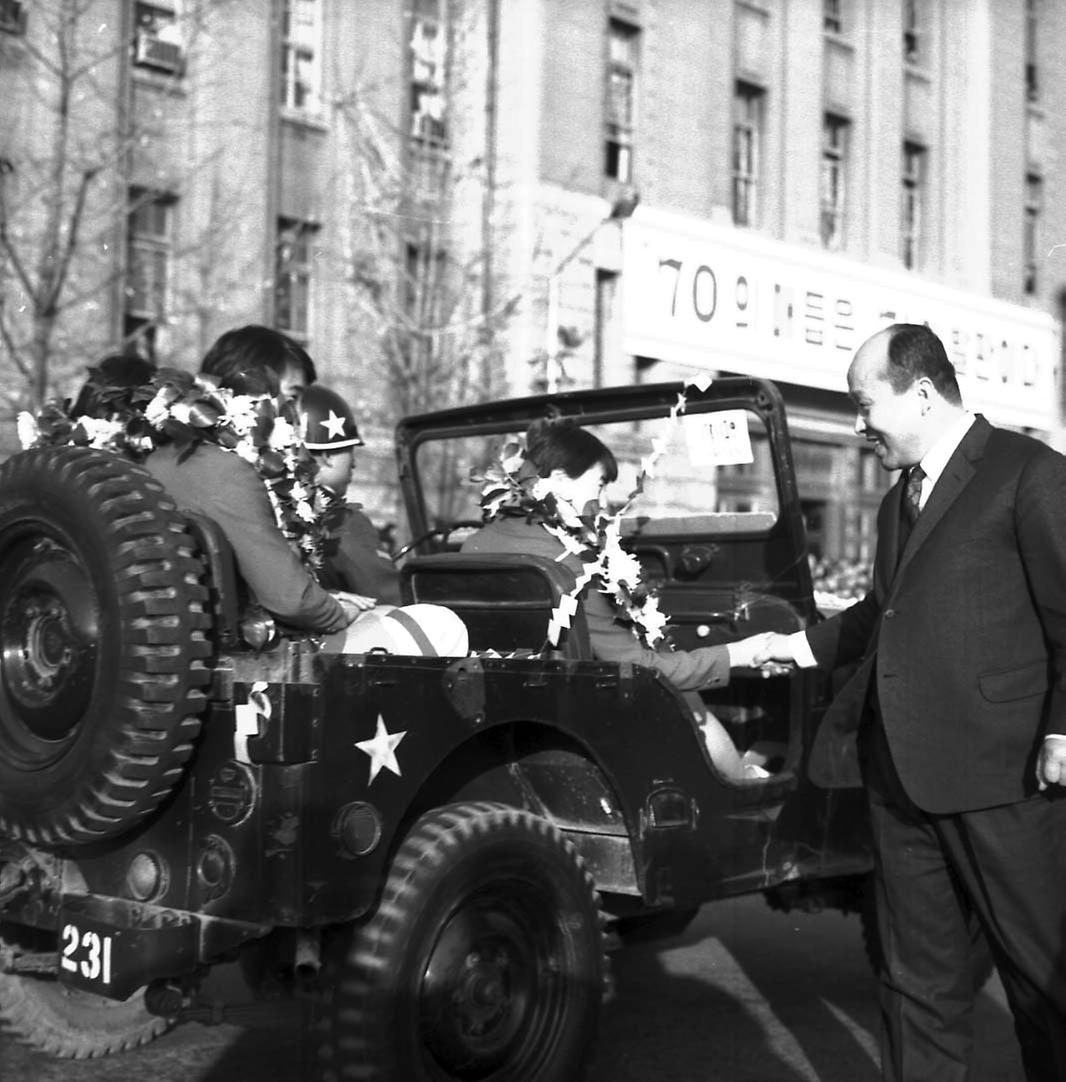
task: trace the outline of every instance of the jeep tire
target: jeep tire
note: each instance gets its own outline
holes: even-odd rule
[[[105,1056],[147,1044],[171,1028],[173,1021],[147,1012],[143,988],[122,1003],[70,987],[51,977],[0,972],[0,1028],[22,1042],[41,1051],[60,1058],[82,1059]],[[6,936],[26,933],[26,929],[0,928],[0,955]],[[48,946],[55,947],[55,935]],[[46,943],[37,943],[40,950]]]
[[[120,835],[157,807],[176,785],[198,735],[210,654],[203,569],[182,518],[159,484],[139,467],[112,453],[63,445],[17,453],[0,466],[0,833],[38,845],[91,843]]]
[[[603,922],[594,885],[574,847],[548,822],[525,811],[503,805],[480,803],[447,806],[427,813],[417,821],[395,855],[378,909],[366,922],[353,925],[338,943],[325,987],[333,989],[321,1054],[328,1077],[435,1082],[457,1080],[545,1082],[579,1079],[591,1055],[607,976]]]

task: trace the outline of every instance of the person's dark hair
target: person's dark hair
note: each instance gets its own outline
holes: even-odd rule
[[[95,365],[88,368],[88,378],[79,390],[71,411],[74,417],[106,418],[113,415],[118,408],[130,405],[131,399],[129,392],[150,382],[157,370],[154,363],[136,354],[114,353],[105,357]]]
[[[542,419],[532,423],[527,430],[525,457],[540,477],[547,477],[556,469],[561,469],[571,478],[578,478],[598,463],[602,465],[607,484],[616,481],[618,474],[617,462],[612,452],[597,436],[568,419]]]
[[[928,326],[913,324],[894,324],[888,328],[887,355],[888,359],[887,378],[894,391],[900,392],[911,386],[916,379],[924,377],[930,379],[936,391],[946,400],[960,406],[962,399],[954,367],[949,360],[942,342]]]
[[[264,393],[277,394],[286,368],[292,364],[301,370],[308,385],[317,380],[316,368],[310,356],[302,346],[288,335],[269,327],[252,324],[225,332],[217,339],[204,356],[200,368],[201,374],[214,377],[220,385],[241,393]],[[252,386],[261,386],[265,372],[268,385],[253,391]]]

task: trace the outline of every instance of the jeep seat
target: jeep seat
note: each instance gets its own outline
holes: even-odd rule
[[[445,553],[408,559],[400,572],[404,603],[433,603],[449,607],[466,621],[472,651],[523,652],[540,653],[546,645],[550,615],[563,596],[573,590],[574,578],[567,569],[546,557],[522,554]],[[566,658],[592,659],[583,607],[579,605],[570,629],[564,631],[556,655]]]
[[[232,546],[217,523],[204,513],[182,508],[181,512],[186,521],[199,553],[207,567],[210,593],[209,605],[217,644],[224,649],[233,649],[241,643],[240,625],[243,585],[239,578]]]

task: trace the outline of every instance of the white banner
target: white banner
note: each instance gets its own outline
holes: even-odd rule
[[[1058,325],[1050,314],[926,282],[917,277],[786,244],[758,234],[644,209],[623,225],[623,348],[626,353],[675,362],[700,371],[725,370],[829,390],[846,390],[846,370],[856,347],[880,328],[894,322],[927,323],[940,336],[957,370],[966,405],[997,422],[1052,431],[1060,424],[1056,378],[1060,350]]]

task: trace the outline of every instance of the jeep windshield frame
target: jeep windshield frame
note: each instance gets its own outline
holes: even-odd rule
[[[722,411],[744,410],[757,420],[764,461],[771,463],[775,501],[772,514],[704,514],[665,523],[634,516],[623,520],[624,545],[639,555],[662,597],[665,610],[678,615],[698,609],[704,601],[692,602],[701,589],[730,593],[735,607],[743,604],[745,592],[771,594],[789,603],[805,625],[817,619],[802,514],[783,398],[769,381],[742,377],[727,377],[714,380],[705,390],[678,382],[587,390],[480,403],[404,418],[397,426],[395,443],[399,476],[415,554],[426,555],[458,547],[447,542],[447,530],[433,513],[427,491],[434,483],[423,463],[428,445],[499,437],[498,446],[540,417],[569,418],[582,425],[599,428],[623,423],[636,424],[668,419],[683,393],[687,420]],[[455,479],[476,493],[476,481]]]

